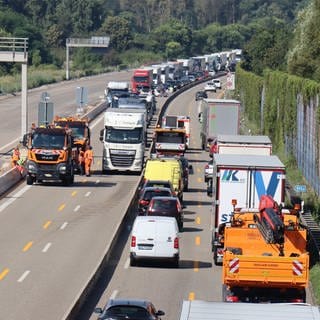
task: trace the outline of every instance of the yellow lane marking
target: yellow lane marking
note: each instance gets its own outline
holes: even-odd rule
[[[9,273],[10,269],[6,268],[0,273],[0,280],[1,280]]]
[[[195,299],[195,293],[194,292],[190,292],[189,295],[188,300],[191,301]]]
[[[198,217],[196,217],[196,224],[199,225],[201,224],[201,219],[198,215]]]
[[[28,251],[31,247],[33,244],[33,242],[31,241],[29,242],[24,246],[23,251],[24,252]]]
[[[44,229],[47,229],[49,227],[52,222],[53,221],[48,220],[43,226]]]
[[[195,243],[196,245],[200,245],[201,244],[201,240],[200,236],[196,236],[195,239]]]
[[[60,205],[60,207],[58,209],[58,211],[62,211],[65,207],[65,204],[64,204]]]
[[[198,177],[197,180],[200,184],[202,182],[202,178]]]
[[[75,196],[77,193],[77,191],[73,191],[71,195],[71,196]]]
[[[199,270],[199,261],[194,261],[194,272],[198,272]]]
[[[201,171],[200,167],[199,169],[198,167],[196,171],[198,172],[196,173],[198,173],[202,172]]]

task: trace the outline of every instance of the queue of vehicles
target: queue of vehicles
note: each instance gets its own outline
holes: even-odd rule
[[[234,100],[214,101],[220,99],[203,99],[198,118],[203,125],[201,131],[203,149],[209,148],[212,158],[212,175],[206,181],[211,181],[210,190],[213,197],[213,214],[215,218],[212,242],[214,264],[222,265],[223,277],[222,288],[224,300],[229,302],[248,301],[254,302],[269,301],[272,295],[277,303],[281,294],[290,302],[305,302],[305,289],[308,284],[309,255],[306,248],[307,230],[299,221],[300,210],[284,210],[277,205],[284,203],[285,167],[277,157],[271,155],[272,145],[268,141],[262,146],[253,146],[243,140],[243,136],[239,135],[239,101]],[[141,188],[141,200],[145,191],[151,191],[155,194],[148,199],[134,223],[131,236],[130,255],[130,263],[133,267],[139,260],[150,259],[171,260],[174,266],[179,266],[179,235],[183,228],[183,191],[187,190],[185,180],[190,167],[182,164],[189,142],[187,138],[188,124],[179,125],[179,117],[175,116],[164,118],[161,128],[156,128],[154,138],[156,156],[144,162],[147,122],[146,118],[147,110],[141,111],[134,108],[111,108],[106,109],[104,126],[99,139],[104,142],[103,171],[112,170],[136,171],[140,173],[144,169],[144,184]],[[56,127],[34,128],[24,139],[24,144],[29,146],[27,184],[57,177],[51,172],[39,176],[31,170],[36,166],[32,163],[44,161],[43,168],[47,167],[47,162],[57,158],[59,162],[57,179],[69,184],[73,183],[77,148],[76,139],[69,127],[56,124]],[[48,152],[50,146],[36,142],[39,137],[49,136],[53,147],[53,137],[62,136],[64,143],[54,148],[54,152]],[[232,134],[239,138],[238,145],[227,145],[218,139],[220,134]],[[149,181],[168,182],[171,188],[160,186],[146,187]],[[231,128],[231,132],[220,131],[219,122],[224,123],[227,118]],[[132,158],[137,161],[135,169],[128,168],[128,163],[124,163],[121,159],[127,160]],[[184,301],[181,319],[192,319],[182,315],[186,312]],[[154,317],[164,315],[162,311],[154,311]],[[211,118],[218,118],[214,124],[210,123]],[[272,194],[272,200],[263,196]],[[166,192],[159,196],[155,195],[160,191]],[[107,312],[101,309],[97,312],[101,314]],[[115,163],[114,167],[108,166]]]

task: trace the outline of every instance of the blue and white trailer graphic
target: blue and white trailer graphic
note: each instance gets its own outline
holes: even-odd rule
[[[215,259],[219,262],[222,255],[221,248],[221,244],[218,240],[219,236],[218,231],[220,225],[229,222],[233,210],[232,201],[234,198],[237,202],[236,208],[241,208],[258,209],[261,195],[271,195],[279,204],[284,202],[285,188],[285,167],[277,156],[256,155],[214,154],[213,161],[214,172],[213,173],[213,218],[214,223],[213,230],[213,248],[215,255]]]

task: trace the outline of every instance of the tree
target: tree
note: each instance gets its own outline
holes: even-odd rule
[[[172,41],[166,44],[166,55],[168,60],[172,60],[176,59],[183,54],[182,51],[183,51],[180,43]]]
[[[180,44],[182,49],[182,54],[189,54],[191,46],[192,38],[192,32],[190,28],[183,23],[175,19],[171,19],[168,23],[164,24],[157,28],[152,32],[152,37],[157,43],[155,50],[165,51],[166,49],[167,43],[172,42],[176,42]]]
[[[116,17],[110,16],[104,22],[101,28],[100,27],[99,33],[104,34],[111,37],[110,38],[111,46],[118,51],[122,51],[128,48],[131,41],[133,37],[129,27],[129,22],[125,19],[121,17],[117,16]]]
[[[295,36],[292,48],[288,55],[288,71],[293,74],[320,81],[320,71],[319,67],[320,63],[320,35],[318,31],[320,26],[320,0],[313,0],[307,8],[300,12],[295,32]]]

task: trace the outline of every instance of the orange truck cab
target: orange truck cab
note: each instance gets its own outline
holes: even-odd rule
[[[34,128],[28,133],[23,136],[23,145],[28,148],[27,160],[25,165],[27,172],[26,180],[28,185],[31,185],[36,182],[51,181],[61,181],[68,186],[74,182],[74,150],[73,138],[69,129],[52,126],[39,126],[41,127]]]

